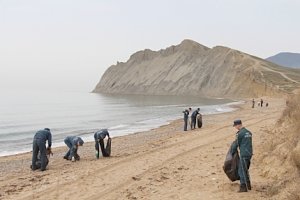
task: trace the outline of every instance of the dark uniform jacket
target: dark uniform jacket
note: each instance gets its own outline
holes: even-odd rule
[[[253,153],[252,144],[252,134],[250,131],[243,127],[242,129],[238,131],[236,135],[236,139],[232,147],[232,153],[236,153],[238,146],[240,150],[240,157],[252,157]]]
[[[50,131],[48,130],[40,130],[35,134],[34,138],[35,140],[39,140],[39,141],[44,143],[45,145],[47,140],[48,140],[48,147],[51,147],[52,143],[52,136]]]
[[[95,141],[100,139],[104,139],[106,136],[110,137],[109,134],[108,130],[106,129],[102,129],[100,130],[96,132],[95,131],[94,137]]]

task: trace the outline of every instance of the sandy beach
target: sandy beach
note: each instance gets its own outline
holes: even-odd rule
[[[114,138],[112,142],[112,157],[95,160],[94,143],[86,143],[79,149],[80,161],[73,163],[62,158],[67,148],[63,147],[53,149],[54,156],[50,160],[47,171],[43,172],[38,171],[32,172],[29,167],[31,162],[31,152],[14,156],[0,157],[0,199],[134,199],[229,199],[270,199],[267,192],[271,182],[263,173],[263,168],[269,166],[262,166],[258,158],[263,152],[263,138],[267,132],[273,128],[285,107],[285,99],[268,99],[269,107],[257,107],[252,110],[250,101],[240,106],[235,112],[203,116],[203,128],[183,132],[183,120],[176,120],[165,126],[145,132]],[[253,133],[254,154],[250,169],[253,189],[247,193],[237,193],[239,186],[239,182],[231,182],[224,173],[222,168],[227,151],[231,143],[235,138],[236,130],[232,127],[233,119],[241,119],[245,127]]]

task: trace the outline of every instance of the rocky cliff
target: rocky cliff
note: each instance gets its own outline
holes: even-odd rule
[[[290,92],[300,86],[300,70],[283,68],[277,65],[256,57],[226,47],[218,46],[213,48],[209,48],[191,40],[185,40],[178,45],[157,51],[153,51],[148,49],[134,53],[126,63],[119,63],[108,68],[97,85],[93,92],[128,94],[165,95],[201,95],[213,97],[253,97],[257,96],[278,94],[284,92]]]

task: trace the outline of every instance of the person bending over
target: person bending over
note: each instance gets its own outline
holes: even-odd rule
[[[104,140],[106,136],[110,139],[110,137],[109,133],[107,129],[102,129],[100,130],[96,132],[95,132],[94,136],[95,142],[96,158],[99,159],[100,154],[99,153],[99,146],[100,146],[102,153],[103,156],[109,156],[104,146]]]
[[[78,152],[78,147],[83,145],[84,143],[84,142],[81,137],[75,136],[67,136],[64,141],[66,145],[67,145],[69,149],[67,153],[65,154],[64,159],[68,160],[72,160],[73,162],[77,160],[79,161],[80,159],[80,157],[77,152]]]

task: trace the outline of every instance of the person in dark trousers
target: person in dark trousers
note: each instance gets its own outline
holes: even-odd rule
[[[260,104],[261,107],[263,107],[263,99],[261,99]]]
[[[184,131],[187,131],[188,121],[189,111],[190,113],[191,108],[187,109],[183,111],[184,115]]]
[[[107,129],[102,129],[100,130],[96,132],[95,132],[94,136],[95,142],[96,158],[99,159],[100,154],[99,149],[99,144],[103,155],[105,155],[106,154],[104,144],[104,140],[106,136],[110,139],[110,137],[109,133]]]
[[[195,129],[196,124],[196,120],[198,113],[199,115],[200,108],[198,108],[192,113],[191,118],[191,129]]]
[[[40,155],[40,159],[41,165],[40,169],[41,171],[45,171],[48,163],[47,161],[47,157],[46,153],[47,149],[50,151],[51,151],[52,139],[52,135],[49,128],[44,128],[46,129],[37,131],[34,137],[33,142],[32,161],[32,167],[31,165],[32,170],[36,170],[37,168],[36,164],[38,156],[38,154]],[[46,150],[46,147],[46,141],[48,141],[48,146]]]
[[[75,136],[67,136],[64,141],[66,145],[67,145],[69,149],[67,153],[65,154],[64,159],[68,160],[72,160],[73,162],[77,160],[80,160],[80,157],[77,152],[78,152],[78,147],[83,145],[84,143],[84,142],[81,137]]]
[[[248,171],[250,167],[250,164],[253,153],[252,144],[252,133],[244,127],[243,128],[242,121],[240,120],[235,120],[233,125],[238,131],[236,134],[236,139],[232,147],[232,153],[235,153],[239,147],[240,153],[240,159],[238,168],[238,172],[240,179],[240,187],[239,192],[246,192],[251,189],[251,185],[249,173]]]
[[[252,100],[252,108],[254,108],[255,104],[255,100],[253,98]]]

